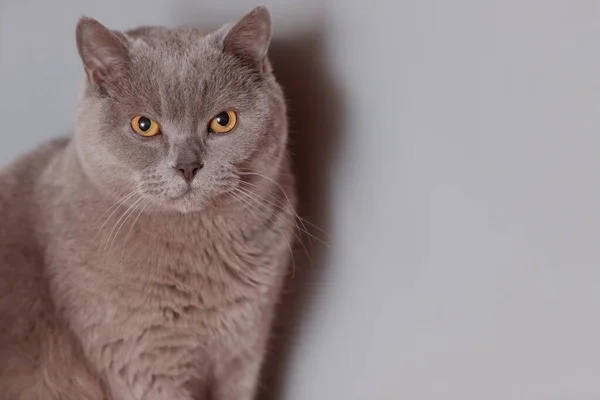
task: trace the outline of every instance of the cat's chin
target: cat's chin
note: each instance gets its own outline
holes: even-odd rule
[[[158,198],[154,199],[154,209],[160,209],[163,211],[167,211],[183,213],[189,213],[201,211],[210,205],[211,201],[202,195],[193,190],[189,190],[184,193],[176,196],[164,198]]]
[[[203,211],[209,209],[217,209],[228,208],[231,204],[231,198],[226,191],[219,193],[215,193],[207,194],[191,190],[184,195],[173,198],[161,200],[159,206],[164,210],[173,211],[181,213],[190,213]]]
[[[206,207],[206,202],[191,195],[185,195],[177,198],[155,199],[152,201],[152,205],[149,207],[150,211],[159,212],[163,211],[171,212],[188,213],[200,211]]]

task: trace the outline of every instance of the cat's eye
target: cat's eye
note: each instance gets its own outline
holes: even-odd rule
[[[213,117],[210,122],[208,128],[210,132],[215,133],[225,133],[229,132],[236,126],[237,120],[237,115],[233,110],[228,110],[220,113]]]
[[[131,119],[131,126],[134,131],[138,134],[145,137],[151,137],[161,133],[160,127],[158,123],[154,121],[147,117],[140,115],[138,115]]]

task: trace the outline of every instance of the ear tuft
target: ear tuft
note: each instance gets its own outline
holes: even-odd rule
[[[262,71],[265,71],[266,59],[268,50],[272,34],[272,26],[270,13],[266,6],[260,6],[255,8],[240,19],[227,33],[223,41],[223,50],[253,64]]]
[[[107,28],[94,19],[86,17],[81,17],[77,25],[76,32],[76,39],[78,51],[81,58],[89,80],[91,83],[102,84],[118,76],[127,66],[129,59],[129,54],[125,41],[116,33]]]

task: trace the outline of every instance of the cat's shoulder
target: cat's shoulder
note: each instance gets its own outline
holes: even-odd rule
[[[0,170],[0,209],[2,209],[5,203],[18,200],[17,197],[21,197],[20,200],[24,200],[23,195],[31,191],[40,176],[53,158],[67,146],[70,141],[68,137],[62,137],[43,143],[34,149],[18,157],[10,164]]]

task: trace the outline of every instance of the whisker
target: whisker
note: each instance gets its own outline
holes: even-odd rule
[[[99,234],[110,219],[119,208],[122,205],[129,199],[139,192],[137,189],[132,192],[126,195],[111,206],[100,216],[94,224],[95,227],[102,218],[105,215],[113,208],[115,208],[112,213],[108,216],[103,224],[97,232],[94,239],[96,239],[98,235]]]
[[[238,173],[241,175],[252,175],[264,178],[276,185],[287,200],[289,204],[293,204],[285,191],[285,190],[281,184],[270,177],[266,175],[257,172],[251,171],[244,171]],[[322,240],[315,236],[311,234],[305,229],[305,233],[311,236],[325,246],[328,247],[330,246]],[[319,230],[322,231],[319,227],[313,224],[308,221],[305,221],[312,225]],[[304,219],[300,217],[296,211],[294,210],[297,218],[304,220]],[[322,232],[326,235],[328,233]]]
[[[122,218],[127,214],[128,214],[123,220],[121,224],[118,227],[112,239],[110,246],[108,250],[106,259],[108,260],[112,251],[113,246],[118,237],[120,231],[126,223],[127,221],[144,202],[147,197],[142,197],[137,200],[131,206],[121,217]],[[123,281],[125,280],[122,260],[119,264],[119,268],[121,276],[121,280]],[[124,242],[122,246],[122,251],[124,251]],[[119,224],[118,220],[114,227]]]
[[[266,203],[270,204],[275,207],[276,207],[292,216],[298,215],[294,211],[276,204],[271,203],[258,194],[252,195],[242,188],[240,187],[235,189],[240,191],[251,198],[254,201],[260,203],[260,201],[264,201]],[[296,223],[293,225],[299,230],[304,233],[310,238],[314,239],[329,248],[329,245],[325,242],[308,231],[305,226],[302,228]]]
[[[253,183],[241,180],[239,180],[239,182],[253,187],[261,190],[265,192],[274,197],[276,197],[275,194],[267,189]],[[319,231],[320,232],[327,236],[329,236],[330,235],[318,226],[308,220],[305,219],[301,217],[296,213],[296,217],[300,220],[308,224]],[[289,205],[293,207],[288,198],[287,200]]]
[[[140,210],[137,215],[134,219],[125,237],[122,248],[121,255],[121,266],[123,262],[123,260],[125,247],[127,243],[129,237],[135,225],[144,211],[150,203],[149,198],[149,196],[144,196],[145,201],[140,203],[139,210]],[[134,209],[134,211],[132,213],[136,211]]]
[[[267,230],[267,226],[263,219],[260,218],[253,210],[251,203],[237,195],[233,192],[228,192],[232,197],[253,215],[254,215],[256,219],[260,221]],[[292,261],[292,277],[296,276],[295,275],[296,265],[294,255],[291,247],[288,241],[286,239],[286,244],[289,250]]]
[[[314,238],[323,243],[325,243],[319,239],[315,236],[309,233],[309,231],[305,224],[305,222],[307,223],[325,235],[327,236],[329,235],[317,226],[306,220],[298,215],[293,206],[288,199],[288,203],[290,206],[290,210],[293,214],[293,216],[299,220],[303,227],[303,231],[309,235],[309,237]],[[252,183],[239,180],[239,182],[244,184],[251,185],[254,189],[254,187],[262,190],[272,196],[276,198],[275,194],[271,192],[266,189]],[[260,195],[262,200],[273,206],[284,210],[283,206],[274,203],[269,201]]]
[[[262,200],[273,206],[285,211],[291,211],[294,217],[298,219],[302,225],[305,231],[307,231],[306,225],[304,225],[302,218],[300,218],[294,209],[294,206],[288,201],[290,208],[289,210],[280,205],[270,201],[265,198],[260,196]],[[257,185],[252,183],[239,180],[239,182],[247,185],[253,188],[261,189],[262,191],[275,198],[278,198],[275,194],[268,190]]]
[[[139,197],[141,198],[135,200],[119,218],[111,230],[107,238],[104,248],[105,256],[108,257],[112,251],[112,247],[121,228],[124,223],[125,223],[129,216],[130,211],[134,209],[140,202],[144,200],[144,197]],[[123,224],[120,224],[122,220]],[[108,246],[108,252],[106,251]],[[114,237],[112,236],[114,232]],[[110,246],[107,245],[110,243]]]
[[[301,230],[298,225],[286,220],[281,220],[285,223],[289,223],[293,228],[292,232],[300,244],[302,246],[309,261],[312,265],[313,261],[306,246],[296,232],[295,229]],[[249,198],[250,200],[246,200],[248,203],[256,209],[258,207],[249,201],[257,201],[257,199],[252,197],[249,193],[247,193],[240,188],[233,188],[236,192]],[[288,210],[283,210],[286,211]]]
[[[138,192],[139,189],[135,189],[122,197],[114,203],[109,207],[107,209],[97,220],[95,223],[96,225],[104,215],[114,207],[121,203],[128,198],[129,198],[137,192]]]

